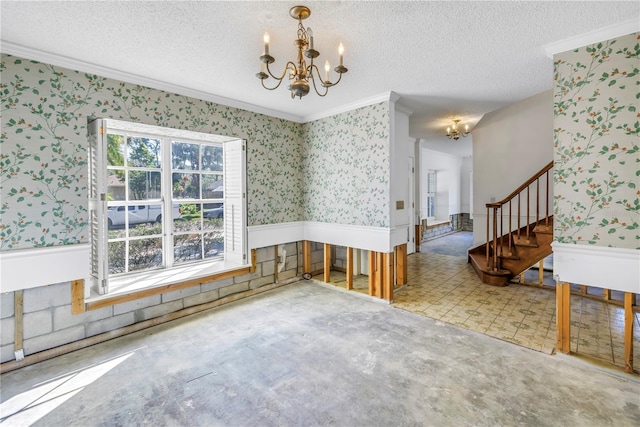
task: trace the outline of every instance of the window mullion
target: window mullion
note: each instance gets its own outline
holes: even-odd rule
[[[174,265],[173,218],[173,206],[172,183],[172,165],[171,138],[162,138],[162,157],[161,164],[162,186],[162,203],[164,212],[162,224],[163,230],[163,259],[165,267],[170,267]]]

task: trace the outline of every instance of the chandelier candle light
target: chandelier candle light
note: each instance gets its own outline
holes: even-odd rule
[[[316,93],[322,97],[326,95],[329,88],[338,84],[343,76],[341,75],[349,70],[343,64],[344,47],[341,42],[338,49],[339,55],[339,65],[333,69],[339,75],[338,80],[333,83],[329,80],[330,64],[327,59],[324,66],[325,72],[323,80],[317,65],[313,61],[321,54],[314,47],[313,32],[310,27],[304,28],[302,21],[308,18],[311,13],[309,8],[305,6],[293,6],[289,12],[291,17],[298,20],[297,38],[294,43],[297,49],[297,60],[287,62],[283,71],[279,77],[272,74],[269,65],[275,61],[274,57],[269,54],[269,35],[264,33],[264,54],[260,57],[261,71],[255,75],[261,82],[263,87],[268,90],[274,90],[278,88],[289,71],[289,88],[292,98],[297,97],[301,98],[310,92],[310,81]],[[266,86],[264,81],[270,77],[274,78],[278,83],[273,87]],[[319,91],[316,85],[316,78],[325,91]],[[308,66],[305,57],[311,59]]]
[[[448,127],[447,128],[447,132],[446,136],[450,139],[458,140],[461,136],[466,137],[469,133],[469,126],[465,124],[465,128],[464,132],[460,132],[457,128],[457,124],[461,121],[456,119],[453,124],[452,128]]]

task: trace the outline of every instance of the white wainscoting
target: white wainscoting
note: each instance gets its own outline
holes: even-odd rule
[[[408,236],[408,226],[393,228],[376,227],[336,224],[308,221],[252,226],[248,227],[248,234],[249,248],[259,248],[297,241],[306,240],[348,247],[388,253],[393,251],[396,246],[407,242]]]
[[[89,296],[89,244],[77,244],[44,248],[0,251],[0,293],[49,285],[81,279],[85,279],[85,293]],[[286,223],[248,227],[249,248],[260,248],[292,242],[307,240],[386,253],[392,252],[396,246],[407,242],[408,230],[407,226],[395,228],[371,227],[303,221]]]
[[[76,244],[42,248],[5,251],[0,251],[0,293],[37,287],[81,279],[85,279],[85,289],[88,285],[89,269],[89,244]]]
[[[553,270],[556,281],[565,282],[627,292],[640,293],[640,250],[578,245],[553,242]]]

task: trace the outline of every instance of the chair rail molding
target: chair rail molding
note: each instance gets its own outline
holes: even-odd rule
[[[626,292],[640,293],[640,250],[634,249],[604,247],[569,244],[553,242],[553,269],[554,279],[558,282],[565,282]]]

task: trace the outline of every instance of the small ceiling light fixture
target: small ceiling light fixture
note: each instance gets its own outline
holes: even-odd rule
[[[465,124],[465,128],[464,132],[460,132],[457,127],[457,126],[460,121],[461,120],[455,119],[452,127],[447,127],[447,132],[446,136],[450,139],[459,140],[460,136],[465,137],[469,134],[469,126]]]
[[[305,6],[293,6],[289,12],[291,17],[298,20],[297,38],[294,43],[297,48],[297,60],[287,62],[283,71],[279,77],[272,74],[269,65],[275,61],[274,57],[269,54],[269,35],[264,33],[264,53],[260,57],[261,71],[255,75],[261,82],[263,87],[268,90],[274,90],[278,88],[289,71],[289,88],[292,98],[297,97],[301,98],[310,92],[310,80],[316,93],[323,98],[328,92],[328,88],[337,85],[340,81],[343,74],[349,70],[343,66],[344,47],[341,42],[338,49],[339,55],[339,65],[333,69],[339,74],[338,80],[333,83],[329,80],[330,65],[328,60],[324,63],[325,74],[323,80],[317,66],[313,61],[321,54],[314,47],[313,31],[309,27],[305,30],[302,21],[308,18],[312,12]],[[265,82],[270,76],[279,82],[273,87],[266,87]],[[323,92],[319,91],[316,85],[316,78],[323,88]],[[304,57],[309,58],[310,62],[308,66]],[[314,78],[314,70],[316,75]]]

